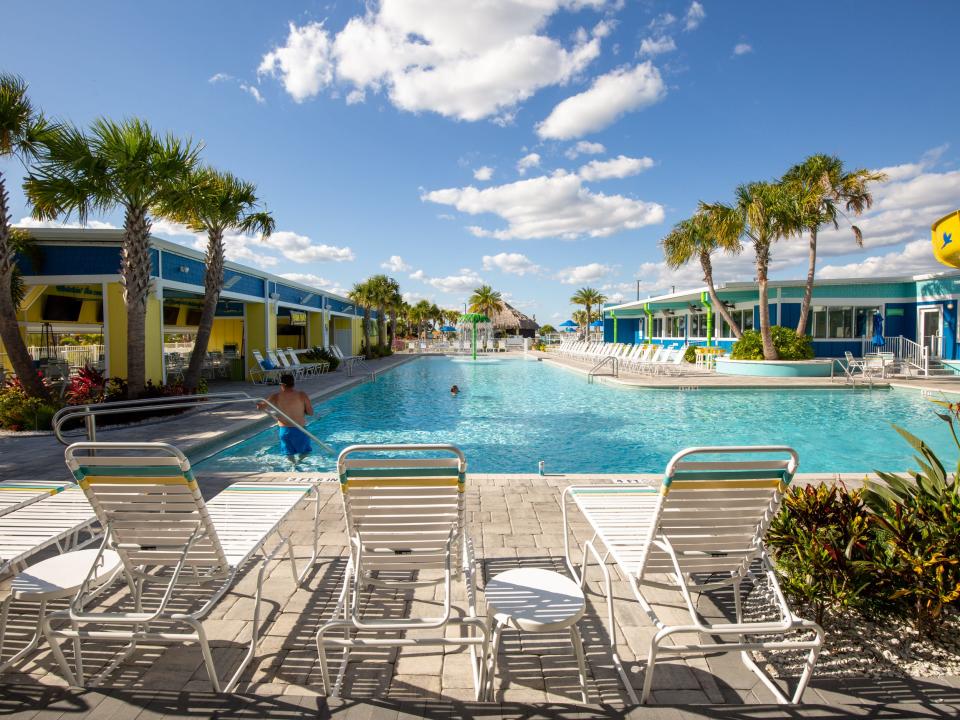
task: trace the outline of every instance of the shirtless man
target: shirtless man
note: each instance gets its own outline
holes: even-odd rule
[[[302,426],[306,426],[306,415],[313,415],[312,404],[307,394],[294,388],[295,382],[293,374],[285,373],[280,378],[281,390],[268,397],[267,401],[281,410],[293,420]],[[310,439],[300,428],[292,425],[285,417],[278,415],[277,418],[281,451],[294,466],[312,451]],[[269,411],[269,407],[264,401],[258,404],[259,409]]]

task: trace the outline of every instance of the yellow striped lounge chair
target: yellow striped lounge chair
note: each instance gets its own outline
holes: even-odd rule
[[[816,623],[796,617],[789,608],[764,545],[765,534],[798,467],[798,455],[792,448],[779,446],[689,448],[676,454],[669,462],[659,488],[631,485],[567,487],[562,502],[566,561],[573,576],[584,585],[591,557],[604,576],[611,644],[617,669],[633,694],[617,654],[611,579],[605,562],[611,558],[629,582],[634,595],[657,631],[651,642],[640,702],[649,701],[656,661],[660,653],[680,655],[739,651],[740,657],[782,703],[800,703],[823,642],[823,631]],[[806,652],[806,662],[794,692],[789,697],[750,656],[753,650],[797,650]],[[742,582],[765,576],[780,618],[767,621],[744,620],[741,600]],[[679,592],[690,622],[672,626],[662,621],[643,592],[650,588]],[[706,620],[696,609],[696,594],[722,588],[733,591],[734,619]],[[582,545],[579,569],[571,553],[570,508],[577,508],[589,525],[593,537]]]
[[[39,501],[51,497],[73,485],[72,480],[52,481],[10,481],[0,482],[0,517]]]
[[[255,653],[259,636],[262,587],[267,566],[285,550],[295,579],[299,582],[292,545],[281,526],[296,506],[314,490],[314,484],[240,482],[232,484],[205,503],[187,458],[175,447],[161,443],[134,443],[85,442],[72,444],[65,452],[67,464],[94,509],[105,531],[101,551],[113,550],[119,555],[132,596],[124,609],[90,612],[73,603],[70,609],[48,615],[43,629],[65,678],[74,686],[84,685],[82,653],[76,652],[76,676],[71,670],[58,641],[68,637],[78,649],[88,641],[128,640],[127,652],[117,657],[103,673],[109,672],[141,642],[198,642],[213,691],[230,692]],[[202,621],[232,586],[241,568],[253,560],[259,562],[250,636],[244,657],[230,678],[224,681],[218,675]],[[198,584],[207,591],[197,609],[183,607],[181,595],[196,597]],[[158,588],[160,592],[145,592],[145,587]]]
[[[477,615],[475,561],[467,525],[465,505],[466,461],[462,452],[453,445],[356,445],[344,449],[337,460],[350,550],[343,585],[332,619],[318,630],[317,641],[324,691],[331,696],[339,694],[351,648],[438,645],[469,646],[476,696],[480,700],[486,686],[487,627],[485,619]],[[442,586],[442,610],[433,617],[407,617],[387,620],[362,617],[360,594],[365,588],[392,593],[425,586]],[[340,667],[335,683],[331,684],[326,650],[333,647],[343,649]],[[453,584],[455,580],[466,584],[466,608],[460,613],[453,613]],[[460,625],[460,637],[452,637],[445,629],[450,625]],[[400,637],[405,630],[415,630],[415,637]]]

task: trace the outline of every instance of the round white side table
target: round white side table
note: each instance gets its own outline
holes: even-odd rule
[[[484,591],[489,616],[494,622],[490,651],[489,691],[492,696],[499,647],[503,629],[508,627],[522,632],[535,633],[550,633],[568,629],[577,661],[583,702],[588,703],[586,663],[577,623],[584,614],[586,606],[583,591],[573,580],[559,573],[539,568],[516,568],[499,574],[486,583]]]

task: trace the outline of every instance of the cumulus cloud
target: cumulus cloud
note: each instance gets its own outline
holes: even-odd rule
[[[515,107],[543,87],[566,83],[599,55],[601,38],[610,33],[611,23],[600,21],[590,33],[581,28],[568,48],[544,32],[549,19],[559,11],[602,7],[608,0],[487,0],[481,4],[471,0],[407,0],[403,2],[384,0],[367,4],[366,13],[350,18],[339,33],[330,33],[322,23],[292,24],[286,41],[263,56],[259,72],[280,78],[289,94],[299,102],[316,95],[335,80],[361,92],[384,92],[397,108],[412,112],[430,111],[461,120],[477,120],[490,117],[509,122]],[[355,102],[362,96],[350,93],[347,100]]]
[[[694,0],[689,7],[684,18],[684,31],[690,31],[696,29],[706,17],[706,13],[702,4],[696,0]]]
[[[577,285],[591,283],[595,282],[608,275],[613,271],[612,267],[598,262],[594,262],[584,265],[571,267],[560,270],[557,274],[557,279],[564,284]]]
[[[118,226],[105,222],[94,220],[88,220],[85,225],[77,222],[63,222],[55,220],[38,220],[30,216],[24,216],[15,225],[15,227],[26,228],[65,228],[78,229],[82,228],[97,229],[118,229]]]
[[[620,155],[616,158],[604,161],[594,160],[582,166],[578,171],[579,176],[587,181],[591,181],[615,178],[622,178],[638,174],[654,166],[654,162],[650,157],[633,158]]]
[[[528,274],[534,274],[540,271],[540,267],[534,263],[526,256],[520,253],[510,253],[504,252],[493,256],[485,255],[482,259],[483,269],[488,271],[493,270],[497,270],[509,274],[513,274],[521,276]]]
[[[469,292],[485,282],[475,271],[468,268],[461,268],[457,274],[440,277],[430,277],[422,269],[410,274],[411,279],[421,281],[444,293],[453,294],[461,294]]]
[[[602,154],[606,152],[605,146],[599,142],[579,141],[565,152],[566,157],[572,160],[582,154]]]
[[[747,43],[739,43],[734,46],[733,51],[734,56],[738,56],[750,53],[754,50],[751,45]]]
[[[872,255],[861,261],[839,265],[826,265],[818,271],[818,276],[824,278],[865,277],[874,277],[895,276],[943,271],[946,269],[934,259],[928,239],[919,239],[908,243],[902,249],[881,255]]]
[[[208,80],[209,83],[214,84],[221,82],[232,80],[233,78],[230,74],[219,72],[211,76]]]
[[[639,52],[640,56],[650,57],[674,51],[676,50],[676,45],[674,39],[670,36],[663,36],[655,38],[653,37],[644,38],[641,44]]]
[[[556,106],[545,120],[537,125],[537,133],[541,138],[564,140],[574,138],[604,129],[625,113],[638,110],[656,103],[666,95],[666,88],[658,70],[649,60],[631,69],[621,68],[596,78],[588,90],[565,99]]]
[[[661,31],[672,26],[676,22],[677,18],[668,11],[657,16],[649,22],[648,29],[656,31]]]
[[[412,270],[412,266],[405,262],[401,256],[397,255],[392,255],[386,262],[381,263],[380,267],[393,273],[408,272]]]
[[[288,259],[299,263],[312,262],[341,262],[355,260],[355,255],[349,247],[340,247],[323,244],[314,244],[309,237],[289,231],[278,231],[266,238],[259,240],[260,244],[278,250]]]
[[[507,223],[506,229],[491,230],[476,226],[469,228],[475,236],[501,239],[576,238],[584,236],[605,237],[624,230],[634,229],[664,221],[664,210],[661,205],[618,195],[595,193],[584,187],[578,175],[558,171],[550,176],[542,176],[482,189],[471,187],[442,189],[423,193],[422,200],[455,207],[459,211],[472,215],[491,213],[497,215]]]
[[[336,281],[332,281],[312,273],[280,273],[280,276],[297,283],[317,288],[337,295],[346,296],[347,290],[341,286]]]
[[[489,181],[492,177],[494,169],[488,166],[481,166],[473,171],[473,176],[476,180],[481,181]]]
[[[517,171],[522,175],[528,170],[539,166],[541,161],[541,156],[537,153],[529,153],[523,157],[517,162],[516,167]]]
[[[331,57],[331,41],[323,22],[311,22],[299,27],[291,22],[285,43],[264,55],[258,68],[258,74],[275,77],[281,81],[286,91],[298,103],[316,95],[333,81],[334,74],[333,63]]]
[[[244,91],[251,95],[258,104],[264,104],[265,100],[257,87],[244,83],[240,83],[240,88]]]

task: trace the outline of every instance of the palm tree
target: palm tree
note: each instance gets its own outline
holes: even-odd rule
[[[354,284],[347,294],[348,298],[359,307],[363,310],[363,329],[362,333],[364,356],[368,359],[372,356],[369,338],[369,332],[371,308],[376,301],[369,282],[370,281]]]
[[[422,299],[415,304],[411,310],[411,320],[416,326],[417,331],[416,334],[419,339],[424,332],[426,323],[430,320],[432,312],[432,305],[428,300]]]
[[[27,96],[27,85],[23,79],[15,75],[0,73],[0,159],[14,158],[25,164],[32,162],[42,154],[46,145],[59,130],[58,126],[49,123],[39,111],[35,109]],[[34,366],[19,328],[17,317],[18,303],[13,302],[13,293],[0,289],[0,339],[13,369],[24,389],[30,396],[48,400],[50,395]],[[16,266],[17,241],[12,232],[10,211],[4,175],[0,171],[0,288],[13,289]]]
[[[736,201],[733,207],[719,203],[703,205],[704,212],[712,213],[724,223],[730,236],[746,236],[752,241],[755,254],[756,279],[758,284],[760,313],[760,332],[765,360],[777,360],[778,354],[773,343],[769,311],[768,280],[771,246],[779,238],[790,234],[795,229],[790,220],[790,215],[786,210],[786,192],[781,184],[766,182],[753,182],[738,186],[735,195]]]
[[[589,324],[587,320],[587,314],[585,310],[576,310],[571,314],[571,318],[578,326],[583,328],[587,328]]]
[[[460,311],[453,309],[448,309],[443,311],[443,322],[448,325],[455,326],[459,320],[461,313]]]
[[[383,274],[376,274],[367,280],[373,300],[378,312],[378,344],[383,348],[387,343],[387,309],[395,299],[395,295],[399,290],[399,285],[395,280]]]
[[[42,161],[24,184],[27,196],[34,206],[33,215],[39,219],[51,219],[74,214],[84,223],[91,212],[106,212],[119,206],[124,212],[120,273],[127,315],[127,382],[130,395],[137,398],[145,386],[145,320],[152,268],[150,252],[151,210],[182,186],[196,165],[201,147],[169,135],[159,137],[146,122],[135,118],[117,122],[103,118],[94,122],[88,134],[70,126],[56,135]]]
[[[842,160],[835,156],[817,154],[809,157],[786,172],[781,181],[789,195],[793,222],[801,231],[809,234],[809,250],[808,273],[796,331],[798,335],[805,335],[809,316],[816,268],[818,230],[822,225],[839,227],[838,216],[843,213],[838,206],[843,205],[847,212],[859,215],[872,206],[873,198],[868,188],[871,182],[881,182],[886,179],[885,174],[864,169],[845,170]],[[863,236],[858,226],[852,225],[854,239],[859,247],[863,247]]]
[[[591,310],[593,306],[601,307],[607,299],[601,292],[589,287],[580,288],[570,299],[570,303],[578,305],[584,305],[586,318],[585,327],[586,327],[585,336],[589,339],[591,317]]]
[[[398,318],[404,311],[404,307],[406,304],[403,299],[399,284],[394,278],[388,278],[389,282],[389,291],[387,297],[387,308],[390,318],[388,332],[388,345],[392,350],[396,334],[396,329]]]
[[[492,322],[495,315],[504,309],[504,305],[501,293],[495,290],[489,285],[482,285],[474,290],[468,301],[470,312],[483,314],[490,318]]]
[[[179,188],[160,200],[156,208],[157,214],[184,224],[192,230],[207,233],[204,286],[205,290],[202,310],[190,363],[183,379],[185,390],[194,392],[198,385],[212,330],[219,298],[223,288],[225,255],[224,238],[226,231],[233,229],[245,233],[255,232],[266,238],[275,230],[275,221],[270,213],[259,210],[259,199],[256,194],[256,186],[228,173],[205,167],[189,173]]]
[[[741,329],[717,294],[714,282],[711,255],[718,250],[734,253],[739,253],[742,248],[738,226],[735,216],[731,219],[728,214],[717,208],[711,208],[701,203],[701,209],[692,217],[677,223],[669,234],[661,240],[667,266],[672,269],[678,269],[696,258],[700,263],[712,305],[720,314],[730,327],[736,338],[740,338],[742,334]]]

